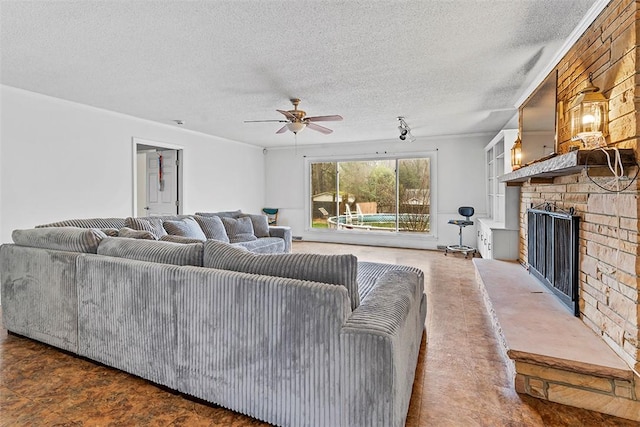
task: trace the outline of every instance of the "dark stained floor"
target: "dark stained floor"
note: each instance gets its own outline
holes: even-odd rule
[[[423,340],[406,426],[638,426],[635,422],[518,395],[508,374],[476,284],[472,262],[461,257],[443,256],[442,252],[303,242],[295,242],[293,252],[352,253],[362,260],[413,265],[424,270],[428,298],[427,341]],[[200,402],[196,402],[131,375],[78,358],[32,340],[10,335],[0,326],[0,426],[248,426],[265,424],[242,415]]]

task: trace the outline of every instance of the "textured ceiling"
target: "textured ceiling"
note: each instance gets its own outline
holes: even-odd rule
[[[549,61],[596,0],[554,0],[308,1],[0,1],[1,83],[7,85],[168,124],[179,118],[187,129],[266,147],[293,145],[293,133],[275,135],[280,123],[243,123],[244,120],[281,119],[276,109],[290,110],[292,97],[302,98],[300,106],[309,115],[341,114],[343,122],[322,124],[335,130],[330,136],[307,129],[299,134],[297,144],[349,142],[397,138],[397,116],[404,115],[415,137],[498,131],[515,113],[514,103]]]

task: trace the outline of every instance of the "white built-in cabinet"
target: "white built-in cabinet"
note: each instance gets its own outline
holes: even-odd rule
[[[507,185],[499,181],[499,177],[512,171],[510,159],[510,151],[518,135],[518,129],[506,129],[497,134],[485,148],[486,183],[487,199],[487,218],[478,218],[477,239],[477,247],[482,257],[489,259],[517,260],[519,252],[519,209],[520,187]]]

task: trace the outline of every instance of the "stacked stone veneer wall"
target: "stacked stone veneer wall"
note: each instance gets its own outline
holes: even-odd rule
[[[526,235],[526,208],[545,202],[555,202],[559,208],[567,209],[573,206],[581,217],[580,236],[580,307],[582,320],[604,339],[636,372],[640,372],[640,294],[639,277],[640,255],[638,234],[639,222],[639,187],[637,179],[627,190],[620,193],[608,192],[594,185],[585,171],[581,173],[557,177],[550,183],[527,182],[522,187],[520,213],[520,257],[522,262],[527,262]],[[594,83],[608,96],[610,108],[608,145],[637,150],[640,97],[640,68],[638,42],[640,7],[634,0],[613,0],[559,63],[556,69],[558,76],[558,153],[567,152],[576,142],[571,142],[567,102],[585,86],[591,73]],[[612,177],[596,176],[594,180],[602,185],[609,182]],[[589,175],[607,175],[603,170],[591,169]],[[621,181],[621,187],[628,185],[630,181]]]
[[[528,207],[545,202],[555,203],[559,209],[574,207],[581,218],[579,238],[579,250],[580,310],[583,321],[604,339],[636,372],[640,371],[640,351],[638,266],[640,262],[638,238],[638,186],[636,181],[629,190],[619,193],[610,193],[601,189],[584,173],[556,178],[552,184],[524,184],[521,194],[521,212],[525,212]],[[521,231],[521,259],[526,262],[526,226]],[[595,177],[596,182],[603,184],[612,178]],[[523,223],[527,220],[523,214]]]

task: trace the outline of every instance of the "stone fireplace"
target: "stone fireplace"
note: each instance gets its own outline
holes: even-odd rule
[[[633,0],[612,0],[551,71],[556,85],[556,109],[555,141],[551,140],[544,146],[555,146],[555,153],[542,159],[533,160],[523,167],[500,178],[502,182],[520,187],[519,263],[527,268],[537,255],[530,253],[529,240],[531,231],[526,209],[550,203],[559,210],[573,209],[580,218],[577,243],[578,323],[594,332],[628,368],[599,370],[595,364],[589,366],[559,357],[538,357],[531,353],[519,353],[508,348],[507,355],[514,361],[517,390],[538,397],[615,414],[632,414],[631,418],[640,421],[640,191],[638,172],[638,144],[640,133],[640,4]],[[591,78],[609,100],[609,118],[606,150],[587,150],[571,139],[567,104]],[[495,266],[483,260],[477,264],[481,282],[489,280],[507,280],[505,274],[490,271]],[[614,148],[619,149],[624,167],[623,177],[613,181],[608,165],[611,157],[615,155]],[[520,111],[520,131],[522,135],[522,105]],[[528,151],[523,138],[522,153]],[[607,411],[612,406],[619,408],[614,411]],[[551,398],[553,388],[556,397]]]
[[[580,318],[610,346],[636,373],[640,372],[640,288],[639,189],[636,163],[640,131],[639,110],[640,88],[637,76],[640,69],[639,53],[640,5],[632,0],[612,0],[559,62],[552,72],[557,74],[557,95],[556,150],[559,155],[554,159],[538,162],[513,173],[522,177],[528,168],[530,176],[521,182],[520,262],[528,263],[526,208],[548,202],[554,203],[561,210],[573,209],[581,218],[579,233],[579,298]],[[586,150],[574,151],[577,143],[571,140],[569,121],[565,105],[589,80],[589,75],[609,100],[609,135],[605,137],[608,147],[616,147],[624,150],[625,176],[616,185],[612,184],[606,157],[597,158]],[[575,163],[572,168],[562,163],[566,157]]]
[[[529,272],[552,291],[562,303],[566,305],[576,317],[580,315],[578,273],[578,258],[579,216],[575,215],[573,208],[566,212],[558,210],[556,205],[548,202],[541,206],[533,206],[527,209],[526,213],[527,223],[527,238],[528,266]]]
[[[640,371],[640,358],[638,321],[640,317],[638,301],[638,267],[640,263],[638,247],[638,180],[631,188],[621,193],[610,193],[601,189],[589,179],[585,172],[555,178],[552,183],[539,184],[528,182],[523,185],[521,191],[521,209],[551,200],[561,209],[574,207],[582,219],[579,231],[579,310],[582,321],[604,339],[611,348],[636,371]],[[528,260],[528,234],[527,225],[524,220],[521,225],[520,261],[524,263]]]

